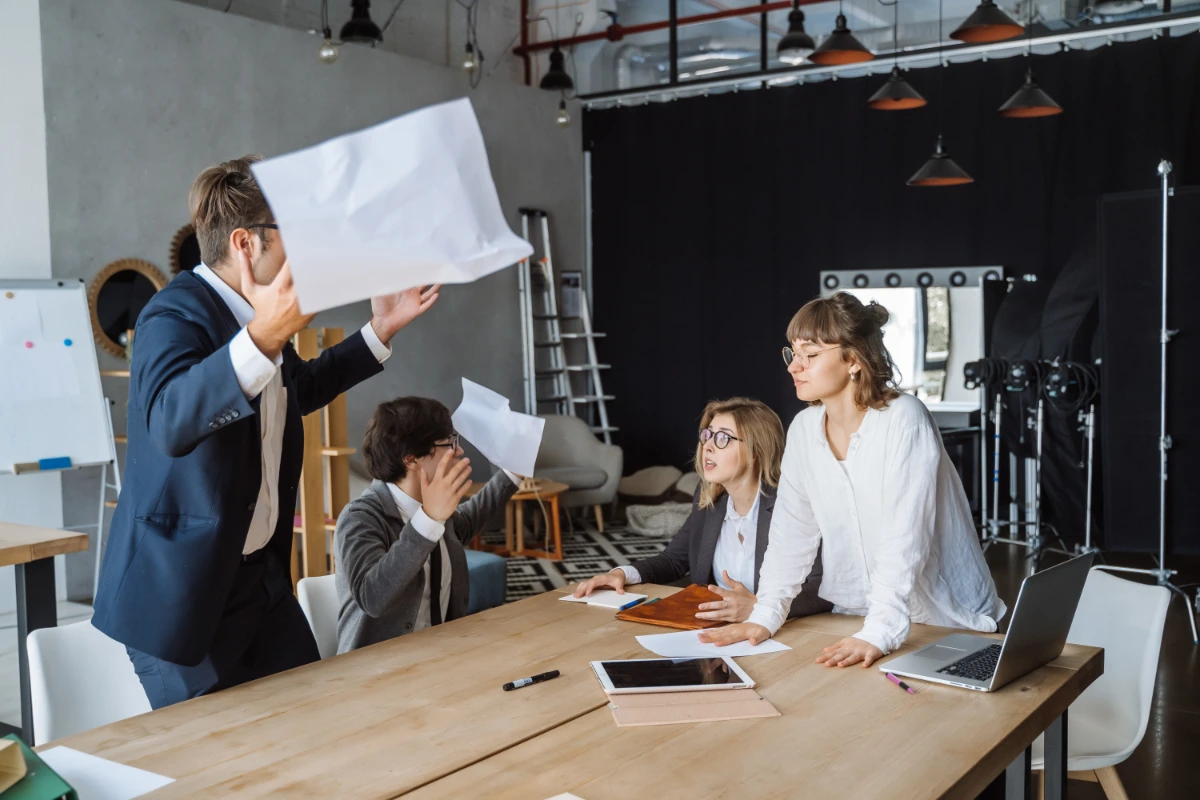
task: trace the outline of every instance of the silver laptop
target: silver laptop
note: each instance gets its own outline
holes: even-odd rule
[[[879,670],[897,675],[985,692],[996,690],[1059,656],[1063,648],[1094,557],[1090,552],[1030,576],[1023,581],[1005,639],[1001,642],[977,635],[953,634],[919,650],[887,662]]]

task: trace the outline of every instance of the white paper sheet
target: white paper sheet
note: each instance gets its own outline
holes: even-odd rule
[[[699,631],[682,631],[674,633],[636,636],[640,645],[661,657],[672,658],[726,656],[735,657],[767,654],[789,650],[790,647],[771,639],[752,647],[748,641],[722,647],[699,641]]]
[[[173,779],[104,759],[66,747],[59,746],[40,753],[40,758],[77,791],[80,800],[130,800],[172,783]]]
[[[632,602],[645,599],[647,595],[628,592],[619,595],[615,590],[596,590],[592,595],[578,598],[568,594],[560,600],[571,602],[580,603],[607,608],[617,609]]]
[[[545,419],[512,411],[508,398],[463,377],[463,400],[452,416],[452,422],[456,431],[480,450],[492,464],[525,477],[532,476],[545,425]]]
[[[563,793],[548,799],[549,800],[584,800],[576,795],[571,793]]]
[[[307,149],[255,164],[252,169],[276,218],[286,248],[302,310],[308,314],[378,295],[435,283],[467,283],[522,260],[534,249],[510,230],[498,200],[479,125],[468,98],[429,107]]]
[[[16,290],[11,292],[12,298],[8,297],[9,292],[0,293],[0,346],[25,346],[26,342],[37,344],[41,343],[43,337],[40,311],[35,293]]]
[[[72,349],[59,342],[43,340],[30,349],[20,345],[0,345],[0,398],[0,402],[7,404],[24,403],[78,395],[80,390]]]

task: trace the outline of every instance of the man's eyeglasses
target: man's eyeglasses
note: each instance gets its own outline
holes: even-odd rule
[[[451,434],[449,443],[435,443],[433,446],[434,451],[439,448],[447,447],[452,449],[452,451],[457,451],[460,440],[460,435],[456,432]]]
[[[702,443],[706,443],[712,440],[718,449],[725,449],[731,441],[741,441],[737,438],[724,431],[714,431],[706,427],[699,432],[699,438]]]
[[[279,225],[274,223],[259,223],[245,226],[246,229],[250,229],[259,228],[277,230],[279,229]]]
[[[805,369],[809,368],[813,357],[821,353],[840,348],[840,344],[810,353],[800,349],[793,350],[790,346],[782,348],[782,356],[785,364],[789,366],[793,363],[794,359],[799,358],[801,367]]]

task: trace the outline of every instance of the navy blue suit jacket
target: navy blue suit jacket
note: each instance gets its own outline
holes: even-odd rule
[[[153,297],[139,317],[134,342],[128,408],[128,441],[123,488],[113,519],[94,606],[93,624],[108,636],[132,648],[170,662],[190,666],[200,663],[213,644],[242,553],[261,484],[261,439],[257,399],[247,400],[236,379],[228,345],[240,328],[228,307],[204,280],[186,271]],[[303,361],[289,344],[283,350],[282,379],[287,391],[287,408],[280,467],[278,523],[268,546],[284,565],[291,562],[294,509],[303,456],[302,416],[316,411],[356,384],[383,369],[358,332],[311,361]]]

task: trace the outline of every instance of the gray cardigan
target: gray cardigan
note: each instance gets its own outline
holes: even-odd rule
[[[339,604],[338,631],[338,654],[413,632],[425,584],[423,567],[436,545],[404,522],[386,483],[375,479],[360,497],[348,504],[338,518],[335,535],[336,562],[335,583]],[[505,505],[518,488],[501,470],[472,498],[462,503],[446,523],[444,536],[451,568],[451,588],[446,622],[466,615],[469,601],[469,581],[464,544],[474,537]]]

